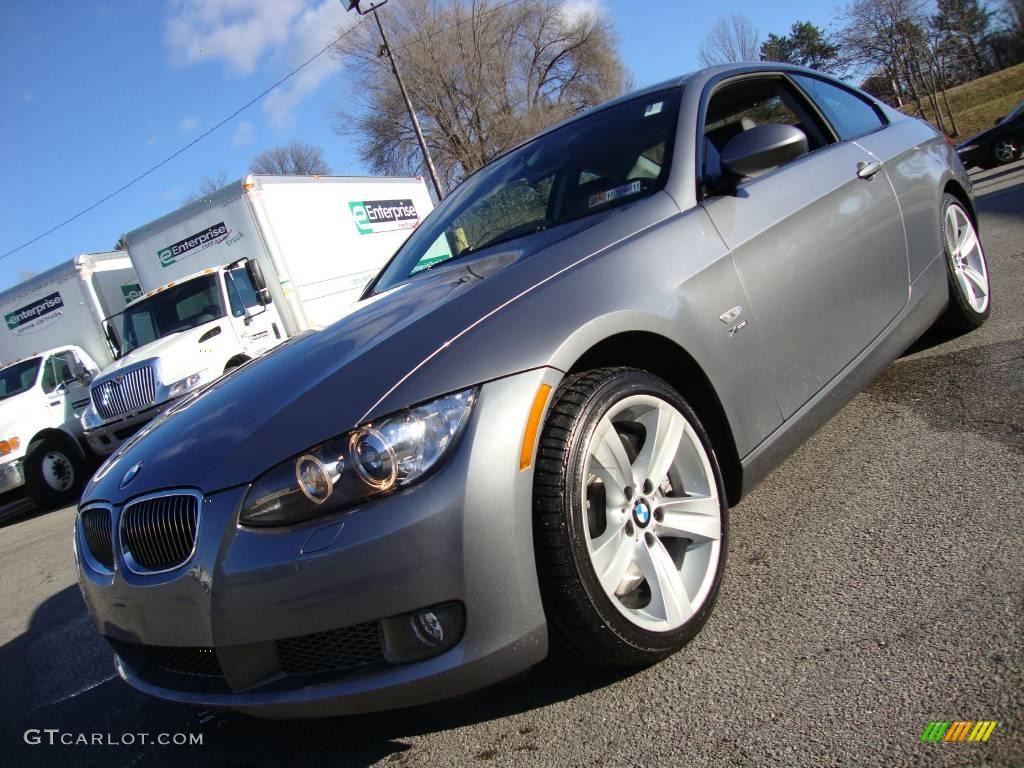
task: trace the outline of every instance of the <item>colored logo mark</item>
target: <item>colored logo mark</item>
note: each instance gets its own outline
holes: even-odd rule
[[[970,741],[983,742],[988,740],[997,725],[997,721],[930,721],[921,737],[921,742],[956,741]]]

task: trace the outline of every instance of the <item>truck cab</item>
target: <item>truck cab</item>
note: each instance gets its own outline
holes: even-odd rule
[[[85,351],[76,346],[66,346],[43,351],[0,368],[0,494],[26,485],[29,495],[41,506],[52,506],[73,501],[81,481],[86,454],[81,445],[82,432],[80,418],[89,402],[89,384],[99,367]]]
[[[149,292],[106,321],[107,334],[117,360],[91,382],[89,404],[82,418],[85,437],[91,450],[100,455],[109,455],[178,397],[211,382],[229,370],[259,356],[284,340],[286,333],[272,300],[257,261],[243,259],[224,266],[207,269],[161,286]]]

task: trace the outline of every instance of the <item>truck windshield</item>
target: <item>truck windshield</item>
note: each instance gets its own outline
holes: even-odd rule
[[[41,358],[32,358],[5,367],[0,370],[0,400],[29,390],[35,384],[41,363]]]
[[[216,273],[193,279],[164,290],[127,308],[124,312],[108,319],[114,331],[120,357],[156,340],[222,318],[225,314]]]
[[[372,286],[374,292],[385,291],[420,272],[462,256],[629,203],[659,191],[666,183],[675,133],[681,88],[670,88],[602,109],[541,136],[486,165],[449,195],[408,239]]]

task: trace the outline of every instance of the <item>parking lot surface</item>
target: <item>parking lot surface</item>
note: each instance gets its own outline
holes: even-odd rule
[[[341,719],[273,722],[170,704],[139,694],[115,677],[109,649],[91,625],[78,591],[71,550],[74,508],[42,514],[23,501],[9,499],[0,509],[0,750],[7,765],[157,766],[256,765],[548,766],[857,765],[1024,765],[1024,279],[1024,161],[974,176],[982,233],[990,263],[993,309],[989,322],[975,333],[953,338],[932,332],[885,372],[733,511],[728,569],[716,611],[702,633],[677,655],[647,670],[625,673],[546,662],[519,679],[452,702],[401,711]],[[994,720],[998,723],[987,743],[921,743],[921,733],[934,720]],[[203,745],[142,744],[163,734],[200,735]]]

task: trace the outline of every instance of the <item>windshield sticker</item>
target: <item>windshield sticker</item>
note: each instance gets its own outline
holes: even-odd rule
[[[5,318],[7,329],[19,335],[58,317],[62,314],[63,302],[60,292],[54,292],[30,304],[6,314]]]
[[[349,208],[358,232],[362,235],[415,228],[419,222],[419,216],[411,198],[410,199],[384,200],[349,202]]]
[[[588,208],[592,208],[619,198],[638,193],[641,191],[641,184],[640,180],[636,180],[627,184],[591,196],[588,201]]]
[[[125,305],[139,298],[143,295],[140,284],[136,283],[131,283],[120,286]]]
[[[162,267],[167,267],[185,258],[193,253],[221,242],[231,234],[224,222],[220,222],[202,231],[193,234],[167,247],[160,249],[157,254]]]
[[[647,106],[644,113],[644,118],[656,115],[662,112],[663,105],[663,101],[658,101]]]

